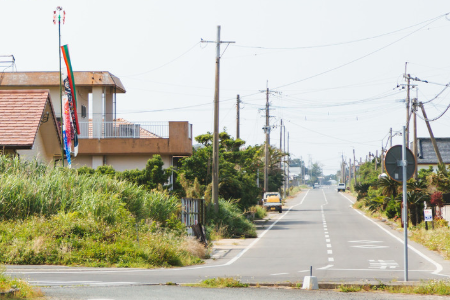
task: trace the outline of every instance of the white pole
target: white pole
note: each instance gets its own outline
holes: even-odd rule
[[[406,141],[405,126],[403,126],[403,132],[402,130],[403,135],[402,156],[403,178],[403,213],[404,235],[404,275],[405,281],[408,281],[408,241],[407,230],[408,222],[407,211],[408,213],[407,204],[407,170],[406,151],[406,147],[405,143]]]

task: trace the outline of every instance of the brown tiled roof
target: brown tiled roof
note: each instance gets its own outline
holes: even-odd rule
[[[49,90],[0,90],[0,146],[22,148],[31,148],[33,144],[40,125],[41,118],[47,103],[51,104],[49,97]]]

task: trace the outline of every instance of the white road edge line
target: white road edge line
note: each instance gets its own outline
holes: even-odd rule
[[[306,198],[310,190],[308,190],[304,196],[300,203],[292,206],[281,216],[271,225],[257,238],[249,245],[239,253],[232,259],[225,264],[205,266],[189,267],[174,269],[167,269],[137,270],[123,270],[118,271],[114,270],[104,270],[100,271],[94,270],[91,272],[81,272],[84,274],[110,273],[118,273],[145,272],[168,271],[181,271],[198,269],[211,268],[221,267],[228,266],[232,264],[236,261],[246,252],[251,248],[270,230],[293,208],[302,204]],[[82,273],[68,270],[64,272],[43,272],[35,271],[31,272],[9,271],[5,273],[18,274],[39,274],[44,273],[49,274],[53,273],[60,274],[65,273],[63,274]]]
[[[257,238],[249,245],[232,259],[223,265],[220,266],[227,266],[232,264],[236,261],[246,252],[256,244],[267,232],[273,228],[273,226],[277,224],[277,222],[281,220],[286,214],[290,212],[291,209],[302,204],[303,204],[304,201],[310,190],[308,190],[301,201],[301,202],[295,205],[290,207],[287,212],[286,212],[280,217],[271,225]]]
[[[418,250],[410,245],[408,245],[408,248],[415,252],[417,254],[431,263],[436,267],[436,270],[431,273],[435,275],[448,276],[439,274],[443,269],[442,265],[441,265]],[[364,217],[371,222],[390,235],[404,245],[404,241],[396,236],[380,225],[375,222],[371,219],[354,208],[352,207],[353,209]],[[355,203],[347,197],[341,193],[339,194],[352,203]]]
[[[326,266],[321,268],[317,268],[317,270],[324,270],[332,267],[335,265],[328,265]]]

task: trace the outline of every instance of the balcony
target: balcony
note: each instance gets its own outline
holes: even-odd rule
[[[114,121],[104,121],[96,122],[91,120],[88,122],[80,122],[79,149],[79,154],[84,155],[126,155],[149,154],[162,154],[186,156],[187,155],[192,155],[192,125],[187,122],[131,122],[121,119]]]
[[[117,138],[169,138],[169,122],[139,122],[132,123],[123,119],[118,119],[115,121],[94,121],[90,120],[87,122],[79,122],[81,135],[79,135],[79,139],[94,139]]]

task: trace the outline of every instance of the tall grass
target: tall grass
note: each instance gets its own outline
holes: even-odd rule
[[[39,288],[32,287],[29,283],[23,280],[17,278],[13,278],[4,274],[4,270],[3,266],[0,270],[0,292],[7,293],[12,290],[16,290],[13,293],[5,295],[4,297],[0,295],[0,299],[8,298],[11,299],[32,299],[30,298],[36,299],[36,297],[41,297],[44,295]]]
[[[37,162],[21,162],[16,158],[9,158],[5,156],[0,156],[0,187],[1,191],[0,198],[0,219],[6,220],[19,218],[24,219],[31,216],[43,216],[48,217],[56,214],[60,211],[69,212],[77,212],[83,215],[93,215],[106,221],[112,223],[116,222],[125,209],[129,211],[138,219],[149,219],[163,223],[179,210],[179,200],[165,193],[157,192],[148,192],[137,186],[128,182],[116,180],[100,174],[88,175],[79,175],[75,170],[48,167]]]
[[[66,214],[61,212],[48,218],[40,217],[31,217],[20,222],[10,221],[0,222],[0,262],[7,264],[17,264],[80,265],[98,267],[157,267],[182,266],[201,263],[200,255],[205,255],[198,250],[198,242],[187,240],[184,235],[179,235],[171,231],[156,228],[151,224],[141,223],[136,229],[133,217],[129,215],[122,218],[122,222],[118,225],[112,225],[97,219],[92,216],[88,217],[82,216],[76,212]]]
[[[215,211],[213,205],[209,206],[207,212],[208,218],[208,222],[206,230],[208,235],[213,231],[217,231],[222,232],[223,236],[221,237],[256,237],[256,229],[253,223],[248,220],[243,214],[243,213],[239,208],[236,203],[236,201],[229,200],[219,199],[219,209],[217,213]]]
[[[410,230],[411,239],[425,246],[431,250],[439,252],[445,259],[450,259],[450,231],[446,221],[444,220],[439,220],[434,222],[435,229],[433,229],[429,221],[429,225],[428,223],[429,230],[426,230],[423,222]]]
[[[100,174],[85,175],[69,169],[48,167],[37,162],[21,162],[16,158],[0,157],[0,263],[15,264],[48,264],[135,267],[180,266],[200,263],[203,253],[197,241],[188,239],[185,235],[185,228],[176,217],[179,210],[179,199],[163,192],[149,192],[131,183]]]

